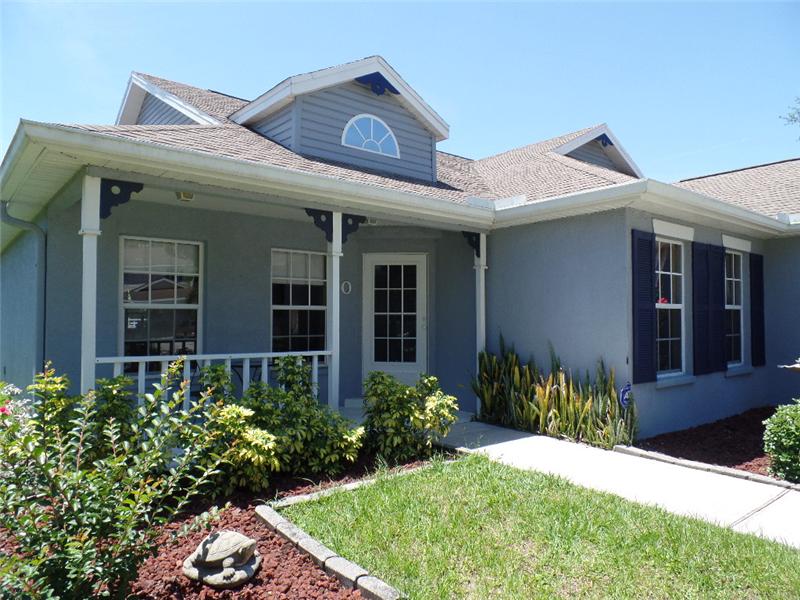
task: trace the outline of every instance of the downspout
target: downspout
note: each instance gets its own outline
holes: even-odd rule
[[[35,373],[44,368],[45,352],[45,334],[46,312],[45,303],[46,281],[46,231],[37,224],[13,217],[8,212],[8,201],[0,201],[0,221],[9,225],[33,232],[37,240],[37,276],[36,311],[36,337],[38,344]]]

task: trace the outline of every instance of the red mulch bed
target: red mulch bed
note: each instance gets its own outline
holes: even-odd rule
[[[775,407],[760,407],[722,420],[680,431],[664,434],[639,441],[636,445],[640,448],[659,452],[675,457],[733,468],[768,476],[769,457],[763,451],[764,421],[775,413]]]
[[[252,580],[236,590],[214,590],[187,578],[180,572],[183,561],[210,531],[195,532],[170,542],[170,535],[182,525],[181,521],[171,523],[165,527],[159,542],[162,546],[157,556],[148,559],[141,567],[137,578],[132,587],[133,597],[144,600],[191,599],[196,600],[229,599],[250,600],[273,599],[332,599],[361,598],[360,593],[342,586],[337,579],[327,574],[308,557],[256,519],[253,504],[245,508],[233,507],[222,512],[218,521],[211,524],[211,530],[232,529],[258,540],[258,550],[262,557],[262,563]],[[187,517],[184,521],[190,521],[192,517]]]

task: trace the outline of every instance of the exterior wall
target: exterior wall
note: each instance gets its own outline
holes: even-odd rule
[[[626,258],[629,244],[623,210],[552,221],[497,230],[488,236],[487,305],[487,345],[490,351],[498,352],[500,334],[525,359],[532,356],[541,368],[550,365],[550,343],[565,367],[574,373],[593,372],[601,358],[607,366],[615,369],[617,380],[624,383],[628,377],[629,330],[628,326],[630,277]]]
[[[134,201],[114,208],[110,217],[102,221],[99,241],[97,349],[98,356],[113,356],[121,353],[119,315],[119,237],[125,235],[200,241],[204,246],[201,353],[266,352],[271,350],[270,286],[270,252],[272,248],[326,251],[325,235],[308,220],[296,221]],[[459,233],[445,233],[415,228],[363,227],[345,243],[341,267],[341,279],[352,283],[352,293],[341,296],[341,399],[360,397],[362,380],[361,325],[362,257],[364,252],[425,252],[428,256],[429,285],[428,312],[429,331],[428,358],[429,372],[439,375],[446,390],[472,403],[471,394],[467,394],[470,370],[474,368],[474,281],[471,251]],[[52,239],[50,257],[53,268],[48,270],[48,354],[59,371],[67,371],[76,383],[80,366],[80,277],[81,243],[79,235],[80,203],[51,214]],[[321,396],[325,399],[326,370],[323,366],[320,375]],[[446,307],[442,321],[438,317],[442,304]],[[139,196],[147,199],[147,188]]]
[[[800,398],[800,375],[775,367],[780,364],[791,364],[800,354],[800,319],[798,319],[798,307],[800,307],[800,237],[770,240],[765,243],[764,273],[765,285],[765,327],[767,368],[770,379],[770,401],[777,404],[789,402],[791,398]]]
[[[691,242],[685,242],[684,296],[685,328],[685,377],[666,378],[656,382],[634,385],[634,394],[639,409],[640,437],[646,437],[660,433],[682,429],[740,413],[748,409],[773,403],[767,388],[776,374],[770,366],[753,369],[750,364],[749,260],[743,259],[744,282],[743,287],[743,330],[744,338],[743,367],[699,376],[693,376]],[[625,236],[627,246],[627,260],[630,265],[630,229],[653,231],[652,223],[653,215],[629,209],[627,213],[628,230]],[[698,226],[691,223],[668,220],[694,228],[695,241],[722,246],[722,231]],[[632,312],[630,306],[630,282],[626,293],[628,329],[632,332]],[[764,253],[764,246],[758,240],[752,240],[753,253]],[[768,349],[770,336],[767,332]],[[768,366],[771,359],[768,351]]]
[[[605,152],[601,144],[597,141],[592,141],[574,150],[566,155],[579,160],[616,171],[618,168]]]
[[[34,233],[25,231],[0,255],[0,379],[23,389],[32,382],[32,375],[41,367],[37,363],[37,347],[41,342],[36,336],[37,258],[37,241]]]
[[[148,93],[145,97],[136,122],[138,124],[146,124],[186,125],[197,124],[192,119]]]
[[[295,104],[291,104],[287,106],[254,125],[253,129],[262,135],[289,148],[294,148],[295,134]]]
[[[435,165],[435,141],[432,134],[426,129],[389,93],[377,96],[366,87],[355,83],[349,83],[298,97],[295,102],[297,136],[294,149],[302,154],[350,164],[360,167],[416,179],[432,181],[436,180]],[[377,154],[343,146],[340,142],[344,127],[351,118],[362,113],[374,114],[383,120],[393,131],[398,143],[400,158],[387,157]]]

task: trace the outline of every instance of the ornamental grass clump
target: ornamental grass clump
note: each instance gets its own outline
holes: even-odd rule
[[[481,404],[478,420],[522,430],[586,443],[610,449],[617,444],[632,444],[636,431],[636,409],[629,386],[618,392],[615,385],[614,371],[607,372],[602,360],[598,364],[594,380],[587,373],[584,379],[576,378],[563,369],[558,358],[552,353],[550,373],[544,374],[533,361],[523,362],[513,348],[507,348],[501,337],[499,355],[483,352],[479,354],[479,373],[472,383],[472,387]]]
[[[105,402],[121,390],[101,387],[82,396],[67,396],[69,382],[48,367],[28,390],[34,399],[18,413],[14,404],[0,415],[0,503],[0,527],[16,548],[12,554],[0,554],[0,589],[18,597],[82,599],[98,596],[124,598],[141,562],[155,551],[156,528],[180,510],[209,483],[221,458],[210,451],[216,442],[205,426],[208,395],[204,394],[185,411],[183,405],[189,382],[176,385],[183,367],[179,361],[169,367],[152,394],[145,395],[138,409],[110,408]],[[124,426],[112,412],[130,416]]]

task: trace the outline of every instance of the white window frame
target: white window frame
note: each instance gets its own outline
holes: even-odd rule
[[[197,336],[195,354],[201,354],[203,346],[203,304],[205,279],[204,272],[204,243],[194,240],[162,238],[144,236],[122,235],[119,239],[118,296],[118,356],[125,356],[125,309],[197,309]],[[141,241],[174,243],[194,245],[198,247],[198,302],[194,304],[135,303],[126,303],[124,299],[125,249],[125,240],[137,240]],[[147,273],[152,274],[149,265]],[[126,272],[142,272],[140,271],[130,270]]]
[[[269,250],[270,264],[269,284],[270,304],[269,313],[270,347],[271,351],[275,351],[273,347],[274,341],[274,310],[312,310],[324,312],[326,325],[323,335],[324,340],[323,349],[327,349],[329,344],[328,333],[328,324],[330,317],[330,307],[328,303],[328,266],[329,254],[325,252],[288,248],[273,247]],[[320,309],[320,305],[276,305],[273,301],[273,294],[272,290],[273,284],[276,280],[274,273],[273,254],[277,252],[289,253],[289,277],[277,276],[278,282],[284,281],[290,284],[294,281],[307,283],[310,287],[312,282],[325,282],[325,298],[324,309]],[[325,262],[324,275],[322,279],[311,277],[310,269],[305,279],[293,278],[291,274],[291,254],[315,255],[324,257]],[[325,364],[327,358],[323,356],[320,359],[320,365]]]
[[[400,147],[397,138],[392,129],[385,121],[373,114],[369,113],[361,113],[351,118],[342,130],[341,143],[343,146],[379,155],[385,157],[395,159],[400,159]],[[396,155],[389,154],[376,150],[346,143],[346,137],[348,131],[355,121],[365,117],[377,121],[383,125],[389,133],[379,141],[375,142],[379,144],[388,137],[391,137],[394,141],[397,151]]]
[[[727,260],[725,264],[724,279],[725,310],[738,310],[740,331],[739,336],[740,340],[740,357],[738,361],[730,361],[726,362],[728,367],[742,366],[744,363],[744,283],[744,258],[742,253],[726,247],[725,250],[726,258],[729,253],[740,261],[739,268],[740,278],[729,277],[727,271]],[[727,301],[727,285],[729,281],[738,282],[740,287],[740,304],[729,304]],[[727,338],[726,340],[726,350],[727,348]],[[725,337],[728,337],[726,333]]]
[[[681,277],[681,285],[680,304],[668,303],[660,304],[657,297],[655,305],[656,315],[656,357],[658,357],[658,343],[660,339],[673,339],[671,338],[658,338],[658,309],[680,309],[681,337],[681,370],[659,371],[656,364],[658,379],[685,375],[687,371],[686,332],[686,323],[687,317],[686,312],[686,246],[684,242],[678,239],[656,236],[656,262],[654,274],[658,283],[661,275],[668,275],[672,277],[677,275]],[[680,246],[681,265],[682,269],[680,273],[672,271],[661,271],[659,259],[659,243]]]

